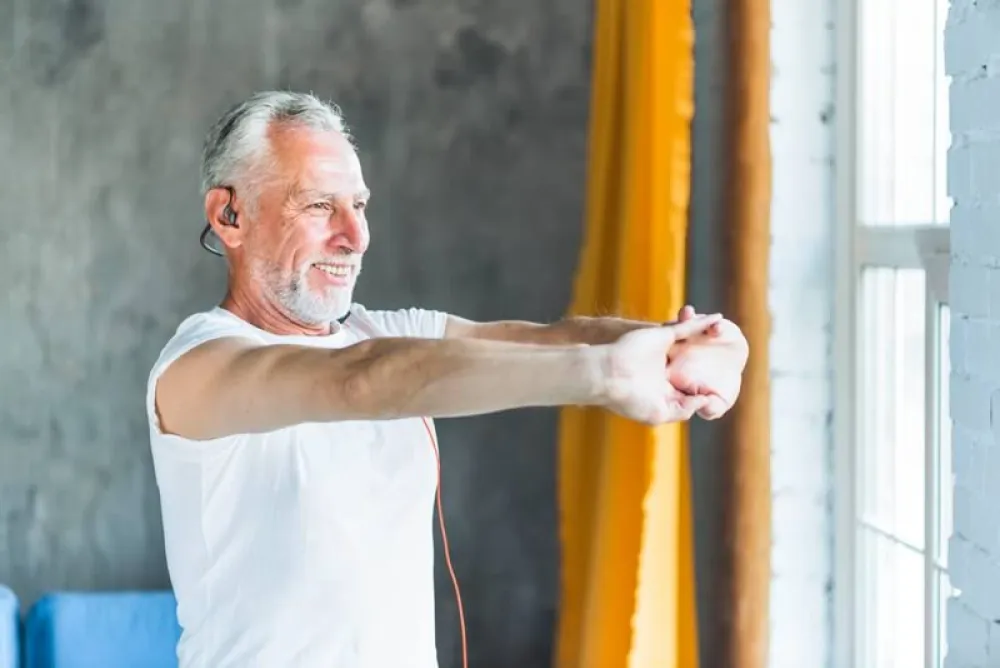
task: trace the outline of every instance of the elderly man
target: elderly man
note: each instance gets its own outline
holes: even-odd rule
[[[549,325],[513,321],[480,323],[432,310],[370,311],[351,299],[370,237],[366,209],[371,194],[337,108],[304,93],[259,93],[228,111],[207,135],[202,166],[205,214],[230,267],[228,291],[219,307],[187,317],[166,345],[150,374],[147,399],[153,457],[161,500],[168,564],[183,633],[177,650],[181,667],[433,668],[436,663],[431,517],[437,482],[432,418],[478,414],[530,406],[597,405],[631,419],[656,424],[724,414],[736,398],[747,357],[746,341],[733,323],[687,310],[676,323],[646,323],[604,318],[575,318]]]

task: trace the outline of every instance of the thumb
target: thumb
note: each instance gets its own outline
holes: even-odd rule
[[[693,318],[697,315],[695,310],[691,305],[686,305],[678,312],[678,322],[685,322]]]

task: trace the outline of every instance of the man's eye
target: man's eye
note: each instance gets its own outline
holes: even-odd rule
[[[355,209],[359,211],[364,211],[367,207],[367,202],[363,201],[360,201],[355,203]]]
[[[316,210],[329,210],[330,206],[329,202],[323,201],[319,201],[321,202],[316,202],[310,205],[310,208]]]

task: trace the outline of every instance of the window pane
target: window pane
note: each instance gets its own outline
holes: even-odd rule
[[[938,370],[937,377],[939,385],[937,390],[938,402],[937,408],[938,418],[938,466],[937,477],[938,542],[936,558],[942,566],[947,567],[948,545],[953,529],[953,497],[954,489],[952,471],[951,423],[949,398],[950,384],[950,309],[945,305],[939,309],[939,332],[937,358]]]
[[[867,529],[860,529],[859,542],[863,555],[859,577],[861,612],[864,625],[857,664],[859,668],[911,668],[924,666],[925,610],[924,559],[922,554],[900,545]]]
[[[860,363],[859,376],[861,381],[859,411],[861,426],[858,457],[860,478],[859,503],[861,520],[920,549],[924,548],[926,482],[925,477],[925,279],[922,270],[902,270],[883,268],[866,268],[861,275]]]
[[[948,0],[867,0],[858,3],[860,31],[858,103],[859,215],[863,224],[884,225],[946,223],[950,204],[946,194],[946,151],[951,139],[948,130],[948,90],[943,65],[943,38]]]

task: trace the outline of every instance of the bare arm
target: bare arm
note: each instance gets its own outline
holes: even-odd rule
[[[450,315],[445,336],[449,338],[460,338],[528,343],[543,345],[564,345],[583,344],[596,345],[612,343],[628,332],[644,328],[661,326],[666,323],[652,323],[612,317],[594,317],[576,316],[567,318],[551,324],[541,324],[527,321],[511,320],[488,322],[475,322]]]
[[[706,396],[709,402],[699,413],[704,419],[715,419],[722,416],[732,407],[740,392],[742,372],[746,365],[749,351],[746,339],[734,323],[722,320],[708,330],[709,336],[681,343],[669,351],[668,378],[674,387],[691,396]],[[501,321],[478,323],[449,315],[446,337],[530,342],[545,345],[587,344],[598,345],[612,343],[629,333],[637,330],[661,327],[691,320],[697,316],[692,307],[686,306],[678,313],[678,320],[668,323],[653,323],[609,317],[571,317],[550,325],[519,321]]]
[[[222,339],[203,344],[175,361],[159,379],[155,402],[164,431],[192,439],[209,439],[237,433],[265,432],[304,422],[367,419],[385,419],[420,416],[447,417],[486,413],[528,406],[583,405],[601,404],[604,392],[599,351],[583,346],[543,346],[471,339],[419,339],[387,338],[366,341],[343,349],[332,350],[299,346],[261,346],[239,339]]]

